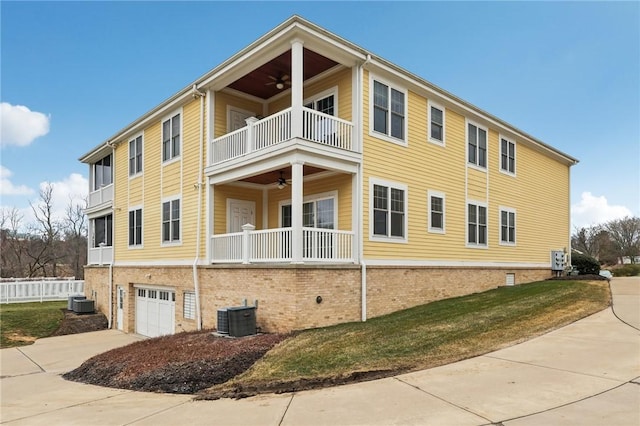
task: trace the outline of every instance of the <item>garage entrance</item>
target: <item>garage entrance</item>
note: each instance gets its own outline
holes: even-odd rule
[[[175,329],[175,291],[156,288],[136,287],[136,333],[150,337],[155,337],[174,333]]]

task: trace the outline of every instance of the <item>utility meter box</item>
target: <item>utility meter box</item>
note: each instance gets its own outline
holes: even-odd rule
[[[565,255],[564,251],[560,250],[554,250],[552,251],[551,252],[551,267],[552,271],[563,271],[565,267]]]

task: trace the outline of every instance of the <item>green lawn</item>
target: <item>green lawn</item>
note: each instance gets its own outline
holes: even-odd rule
[[[2,304],[0,306],[0,328],[1,332],[0,347],[2,348],[20,346],[31,344],[38,338],[47,337],[58,328],[64,317],[64,315],[61,309],[67,306],[67,301],[56,301],[52,302],[41,302]]]
[[[210,389],[215,393],[228,389],[252,387],[262,388],[273,383],[290,383],[300,380],[322,380],[326,378],[346,377],[363,372],[404,371],[427,368],[452,362],[481,354],[531,338],[606,308],[610,302],[608,282],[562,281],[544,281],[511,287],[504,287],[472,295],[439,301],[362,322],[343,324],[325,328],[304,331],[278,345],[248,371],[227,383]]]

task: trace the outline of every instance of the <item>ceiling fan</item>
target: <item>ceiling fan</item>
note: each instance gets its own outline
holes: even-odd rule
[[[285,179],[283,171],[280,171],[280,176],[277,181],[277,185],[278,189],[282,189],[286,187],[288,182],[287,179]]]
[[[266,83],[265,85],[269,86],[270,85],[275,85],[276,89],[282,90],[287,86],[291,86],[290,76],[285,74],[281,74],[277,77],[275,77],[270,75],[268,76],[272,81]]]

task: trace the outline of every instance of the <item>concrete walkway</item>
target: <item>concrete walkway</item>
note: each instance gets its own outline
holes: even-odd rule
[[[291,394],[261,396],[240,400],[194,401],[188,396],[145,393],[105,388],[65,381],[59,374],[74,368],[93,355],[135,341],[138,337],[111,330],[38,340],[34,345],[0,350],[1,423],[20,425],[175,425],[179,424],[250,425],[383,425],[398,424],[429,425],[629,425],[638,426],[640,420],[640,278],[622,279],[612,280],[613,307],[533,340],[485,355],[445,366],[375,381]]]

